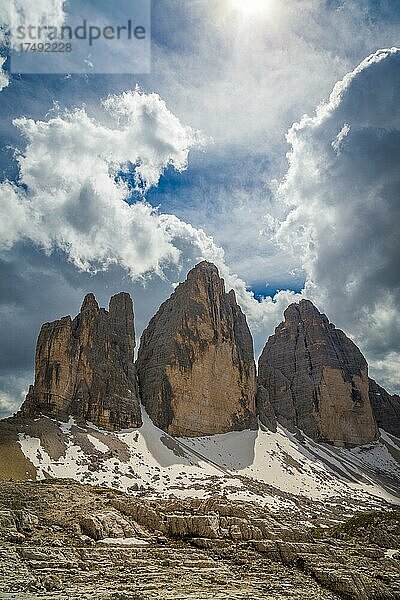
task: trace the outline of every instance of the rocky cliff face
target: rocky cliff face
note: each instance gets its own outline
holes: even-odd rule
[[[137,387],[134,360],[135,339],[132,301],[128,293],[121,293],[111,298],[108,311],[99,307],[93,294],[89,294],[85,297],[80,312],[73,321],[69,316],[42,326],[37,344],[35,362],[35,383],[30,389],[21,411],[24,416],[33,416],[40,413],[57,418],[64,418],[70,415],[90,421],[99,426],[110,430],[140,426],[142,422]]]
[[[380,386],[371,378],[369,381],[369,396],[372,407],[378,426],[393,435],[400,438],[400,395],[390,395],[385,389]]]
[[[225,294],[224,283],[215,266],[203,261],[188,273],[187,280],[178,286],[170,298],[163,303],[142,336],[137,365],[142,401],[154,423],[169,434],[179,436],[195,436],[208,435],[256,427],[255,408],[255,370],[252,339],[245,317],[236,302],[234,291]]]
[[[257,399],[260,418],[265,421],[264,414],[271,414],[271,407],[279,422],[290,430],[298,428],[315,440],[350,446],[366,444],[377,438],[378,433],[369,398],[369,384],[367,363],[355,344],[341,331],[328,321],[327,317],[319,312],[309,300],[303,300],[298,304],[291,304],[284,313],[285,321],[279,325],[266,344],[259,361],[258,392]]]

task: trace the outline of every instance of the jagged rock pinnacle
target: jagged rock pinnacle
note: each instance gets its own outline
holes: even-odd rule
[[[60,419],[67,418],[71,415],[79,419],[88,420],[105,429],[117,429],[141,426],[141,416],[134,363],[135,333],[132,301],[129,294],[121,293],[111,298],[109,312],[100,308],[93,294],[87,294],[83,302],[81,311],[73,321],[69,316],[54,322],[43,324],[37,343],[35,365],[35,384],[31,387],[21,410],[22,414],[32,416],[40,413]]]

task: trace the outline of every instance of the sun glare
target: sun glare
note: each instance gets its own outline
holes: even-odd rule
[[[253,14],[258,12],[262,12],[267,7],[269,0],[231,0],[233,7],[238,10],[244,14]]]

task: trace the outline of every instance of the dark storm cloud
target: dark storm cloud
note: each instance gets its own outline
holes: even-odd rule
[[[400,303],[400,104],[400,49],[376,52],[336,85],[329,102],[319,107],[314,118],[305,117],[291,128],[289,135],[292,151],[289,158],[290,168],[281,190],[289,203],[295,206],[279,233],[290,243],[298,243],[308,277],[307,291],[319,302],[320,307],[355,338],[371,363],[372,372],[394,390],[399,387],[400,339],[400,321],[398,307]]]

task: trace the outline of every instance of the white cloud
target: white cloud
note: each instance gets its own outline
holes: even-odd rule
[[[112,264],[121,265],[134,279],[153,271],[163,276],[165,266],[176,265],[185,273],[197,260],[208,259],[217,265],[229,288],[233,288],[252,328],[257,354],[289,303],[303,296],[287,290],[259,303],[247,290],[245,282],[230,270],[224,252],[204,230],[193,226],[172,215],[160,213],[142,201],[130,206],[125,202],[130,191],[116,176],[122,170],[134,167],[135,185],[145,190],[157,184],[162,173],[170,165],[179,171],[186,169],[190,149],[203,145],[203,139],[198,133],[180,123],[157,94],[146,95],[137,91],[109,97],[94,118],[83,108],[49,117],[47,122],[21,118],[14,121],[27,140],[26,149],[19,157],[20,184],[3,183],[0,188],[0,237],[4,253],[20,240],[29,239],[49,253],[60,247],[78,269],[93,272],[106,269]],[[320,106],[313,117],[305,117],[291,128],[288,139],[292,146],[288,174],[279,191],[287,203],[288,217],[279,228],[276,216],[258,219],[258,232],[272,240],[277,229],[277,239],[291,255],[301,259],[292,267],[304,269],[308,276],[305,294],[352,336],[382,374],[382,357],[387,357],[386,382],[394,381],[395,345],[398,341],[396,299],[389,278],[396,273],[390,262],[395,238],[394,199],[398,185],[398,144],[389,144],[399,128],[393,62],[398,60],[398,50],[376,53],[336,85],[329,102]]]
[[[163,97],[173,100],[174,110],[189,122],[214,138],[217,144],[231,145],[236,143],[253,152],[255,147],[273,153],[283,139],[283,133],[292,122],[307,110],[311,110],[330,90],[339,77],[370,52],[372,48],[384,47],[398,38],[398,23],[393,17],[385,19],[383,6],[378,19],[375,2],[368,0],[335,3],[318,0],[271,0],[254,18],[246,18],[233,7],[231,0],[192,2],[190,8],[166,4],[163,8],[163,23],[157,23],[167,39],[173,34],[175,43],[157,46],[156,39],[153,56],[154,66],[161,80]]]
[[[0,185],[2,200],[0,207],[0,246],[6,251],[21,239],[29,239],[49,253],[56,247],[61,248],[79,269],[94,271],[104,269],[113,263],[122,265],[134,278],[150,270],[161,272],[162,263],[178,263],[179,251],[173,244],[167,221],[145,202],[138,202],[131,206],[126,201],[130,193],[127,185],[117,177],[121,170],[133,169],[136,188],[145,190],[157,184],[164,169],[171,165],[178,171],[185,170],[190,149],[202,144],[201,136],[189,127],[184,127],[156,94],[147,95],[137,91],[109,97],[104,103],[104,113],[95,120],[82,108],[53,117],[46,122],[23,118],[16,119],[14,123],[27,139],[26,149],[17,157],[20,173],[19,186],[6,182]]]
[[[7,73],[4,69],[4,65],[6,61],[6,57],[0,55],[0,91],[1,91],[9,85],[9,78]]]
[[[398,308],[400,299],[398,242],[400,238],[400,177],[399,173],[400,151],[400,113],[398,101],[400,93],[400,49],[393,48],[379,51],[365,59],[360,65],[336,84],[328,101],[320,105],[312,117],[305,116],[289,130],[288,138],[291,148],[289,155],[289,169],[280,189],[281,197],[292,207],[278,234],[279,242],[296,250],[308,278],[305,291],[324,311],[353,337],[368,357],[373,371],[383,373],[386,384],[393,388],[398,379],[400,324]],[[386,363],[386,372],[381,366]]]
[[[0,10],[0,24],[11,26],[12,30],[20,26],[27,26],[31,25],[36,27],[40,25],[49,25],[59,27],[63,24],[66,16],[64,10],[67,3],[66,0],[9,0],[1,3]]]
[[[196,228],[171,214],[161,214],[142,200],[130,206],[126,201],[130,190],[115,176],[122,170],[135,164],[134,175],[137,188],[144,189],[157,185],[163,170],[170,165],[180,172],[186,168],[190,149],[202,145],[204,141],[198,133],[182,125],[156,93],[148,95],[135,91],[108,98],[103,104],[105,114],[94,119],[82,108],[51,117],[46,122],[20,118],[13,121],[28,141],[24,152],[17,156],[20,171],[18,184],[6,182],[0,185],[0,250],[7,253],[18,241],[29,240],[49,254],[56,248],[63,250],[69,259],[79,270],[91,272],[108,269],[113,263],[121,266],[135,279],[153,271],[162,277],[164,269],[176,265],[185,276],[186,269],[201,260],[209,260],[218,266],[228,288],[233,288],[254,332],[257,353],[265,342],[266,331],[270,333],[279,320],[288,303],[298,297],[290,292],[280,292],[274,300],[267,298],[260,304],[246,288],[246,283],[230,270],[226,263],[224,250],[200,228]]]
[[[261,301],[256,300],[253,293],[249,291],[246,282],[237,275],[227,264],[224,249],[217,245],[212,237],[208,235],[201,229],[195,228],[172,215],[160,215],[160,220],[167,233],[171,236],[171,240],[175,247],[180,249],[182,255],[185,259],[185,269],[181,275],[186,276],[186,269],[202,260],[210,261],[218,267],[221,276],[225,281],[225,287],[228,292],[231,288],[235,291],[237,300],[246,316],[253,335],[256,357],[260,353],[266,341],[266,337],[272,333],[276,325],[281,321],[284,311],[290,303],[300,300],[304,296],[287,290],[278,292],[273,298],[267,297]]]
[[[279,203],[271,203],[268,182],[271,177],[280,179],[285,171],[285,133],[292,123],[307,111],[310,115],[316,105],[330,93],[335,82],[374,49],[393,45],[398,39],[398,19],[393,2],[381,3],[378,11],[375,0],[327,1],[321,0],[265,0],[265,8],[250,18],[234,9],[231,0],[204,0],[200,2],[160,3],[153,16],[157,19],[157,35],[154,39],[152,56],[154,81],[160,94],[180,117],[215,140],[213,155],[220,163],[221,178],[215,172],[208,177],[199,176],[189,194],[173,200],[174,209],[181,218],[206,230],[226,251],[227,260],[242,277],[253,283],[273,278],[275,283],[286,282],[297,288],[302,277],[290,277],[291,268],[296,266],[296,258],[274,246],[268,232],[259,234],[261,214],[269,212],[273,218],[282,219]]]
[[[0,391],[0,418],[5,418],[17,411],[21,403],[21,399],[17,400],[13,396]]]
[[[28,382],[24,377],[13,375],[5,377],[0,374],[0,419],[7,417],[16,412],[19,408],[27,392]]]
[[[4,392],[0,392],[0,418],[2,419],[7,417],[15,413],[19,409],[24,398],[23,397],[17,398],[12,394],[8,394]]]

